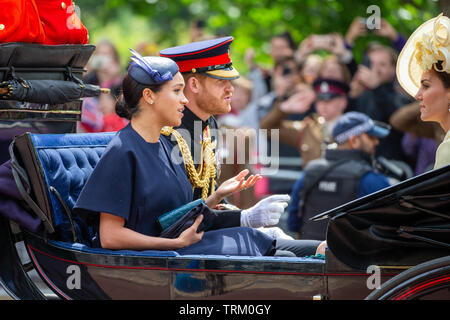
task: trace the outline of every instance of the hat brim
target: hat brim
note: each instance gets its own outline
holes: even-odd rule
[[[434,27],[435,18],[433,18],[420,25],[410,36],[398,57],[396,69],[397,78],[399,83],[406,92],[414,98],[420,87],[420,82],[423,71],[416,59],[416,40],[420,39],[424,33],[432,32]]]
[[[342,97],[346,96],[344,94],[340,94],[324,93],[318,93],[320,94],[316,94],[316,100],[321,100],[328,101],[333,99],[334,98],[338,97]]]
[[[379,121],[373,121],[374,123],[374,125],[372,129],[365,133],[371,136],[379,138],[383,138],[389,135],[390,131],[390,126],[386,124],[378,122]]]
[[[233,67],[229,67],[229,68],[222,69],[209,71],[204,72],[204,74],[210,77],[221,80],[231,80],[239,78],[240,76],[239,72],[234,68]]]

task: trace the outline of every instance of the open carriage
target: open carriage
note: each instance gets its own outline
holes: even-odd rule
[[[95,247],[93,243],[98,227],[98,218],[78,215],[71,210],[83,186],[114,133],[75,134],[73,128],[67,131],[38,133],[17,132],[9,150],[10,162],[2,167],[10,170],[10,177],[21,198],[15,202],[18,216],[0,216],[0,283],[14,299],[44,299],[48,298],[30,277],[30,272],[36,272],[52,292],[60,299],[269,299],[450,299],[450,166],[426,173],[324,213],[315,218],[329,218],[327,238],[329,248],[324,259],[317,257],[302,258],[202,255],[181,255],[174,251],[149,251],[108,250]],[[17,248],[24,246],[29,259],[24,259],[19,254]],[[50,122],[62,121],[50,116]],[[23,110],[28,110],[29,106],[21,105]],[[80,118],[71,118],[72,123]]]

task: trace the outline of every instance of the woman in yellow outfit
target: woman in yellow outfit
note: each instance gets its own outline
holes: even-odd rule
[[[402,87],[419,102],[420,106],[421,119],[424,121],[431,121],[438,122],[444,130],[446,134],[436,153],[436,158],[434,169],[450,164],[450,19],[440,14],[439,16],[428,21],[423,24],[411,35],[399,56],[397,67],[397,76]]]

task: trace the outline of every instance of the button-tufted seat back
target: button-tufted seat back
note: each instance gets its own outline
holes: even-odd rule
[[[81,217],[71,212],[83,187],[106,147],[116,133],[63,134],[33,134],[27,133],[15,138],[15,147],[21,162],[27,173],[32,189],[32,195],[36,202],[56,231],[55,238],[70,242],[81,242],[92,246],[92,239],[95,233],[95,225],[91,225],[92,217]]]

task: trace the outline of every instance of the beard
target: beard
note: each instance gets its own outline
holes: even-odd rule
[[[197,102],[198,105],[201,110],[210,114],[215,115],[226,114],[230,112],[231,108],[231,104],[224,99],[224,97],[218,97],[211,95],[208,91],[204,91],[206,92],[202,93]]]

